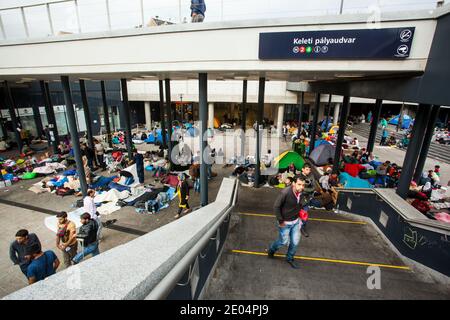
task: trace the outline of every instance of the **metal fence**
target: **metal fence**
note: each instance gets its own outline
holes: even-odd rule
[[[151,0],[49,0],[45,1],[29,0],[20,6],[10,6],[0,5],[0,33],[3,40],[11,40],[33,38],[39,38],[65,34],[108,31],[119,29],[142,28],[163,24],[186,23],[190,21],[190,0],[167,0],[163,1]],[[328,0],[312,2],[285,0],[206,0],[206,15],[205,22],[254,19],[330,15],[346,13],[359,13],[376,14],[382,11],[395,11],[421,9],[432,9],[436,7],[436,0],[413,0],[406,2],[401,0],[387,1]]]

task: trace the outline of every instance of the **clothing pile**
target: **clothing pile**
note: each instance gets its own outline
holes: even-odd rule
[[[0,158],[0,167],[1,175],[4,181],[8,181],[9,186],[12,182],[16,182],[20,180],[31,180],[43,175],[53,174],[66,168],[65,163],[59,155],[50,156],[46,153],[39,161],[35,156],[30,155],[12,159],[6,159]]]
[[[420,186],[412,185],[408,193],[408,198],[407,200],[410,204],[427,217],[431,219],[436,220],[447,223],[450,223],[450,189],[445,187],[433,188],[432,187],[430,182],[426,182],[424,186]]]

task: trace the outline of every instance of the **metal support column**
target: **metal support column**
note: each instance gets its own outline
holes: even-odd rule
[[[166,108],[168,123],[167,127],[168,129],[168,149],[169,159],[172,164],[171,154],[172,152],[172,128],[173,120],[172,115],[171,100],[170,79],[165,79],[165,88]]]
[[[199,110],[200,132],[199,138],[200,140],[200,202],[201,206],[206,206],[208,203],[208,186],[207,169],[207,165],[205,161],[205,150],[207,146],[207,128],[208,114],[207,91],[207,73],[199,73]]]
[[[350,108],[350,107],[349,103],[350,99],[348,96],[344,96],[342,106],[341,113],[339,121],[339,126],[338,137],[337,137],[335,153],[333,164],[333,173],[337,173],[339,172],[341,153],[342,146],[344,138],[346,126],[348,119]]]
[[[122,102],[123,113],[125,117],[125,127],[126,125],[125,131],[126,145],[128,153],[128,156],[131,161],[132,157],[132,141],[130,113],[130,109],[128,99],[127,83],[127,79],[121,79]]]
[[[80,79],[79,82],[81,97],[82,98],[83,110],[85,118],[86,127],[87,139],[89,147],[92,149],[94,148],[92,129],[92,124],[87,95],[86,91],[85,82],[84,80]]]
[[[6,127],[5,127],[3,115],[1,111],[1,108],[0,110],[0,125],[2,132],[4,138],[6,139],[8,134],[7,133]]]
[[[366,149],[367,149],[368,154],[369,153],[373,152],[374,146],[376,139],[377,130],[378,124],[379,123],[382,109],[382,99],[377,99],[375,104],[375,108],[373,114],[372,121],[370,125],[370,131]]]
[[[34,120],[35,122],[37,134],[38,137],[42,136],[44,131],[43,132],[42,120],[40,114],[39,108],[37,105],[33,104],[32,107]]]
[[[430,117],[427,126],[426,132],[424,137],[422,146],[420,151],[420,155],[416,167],[413,181],[419,182],[419,180],[423,171],[431,142],[433,137],[440,109],[441,109],[439,105],[433,105],[432,108]]]
[[[108,144],[112,149],[112,140],[111,129],[109,119],[109,110],[107,102],[105,86],[105,82],[101,80],[101,88],[103,107],[104,120],[107,138]]]
[[[22,152],[23,142],[22,142],[20,133],[18,130],[18,120],[16,116],[15,110],[16,108],[14,100],[12,96],[11,90],[7,81],[5,79],[4,83],[5,87],[6,103],[7,103],[10,115],[17,144],[18,144],[19,153],[21,153]]]
[[[43,82],[45,81],[40,81],[41,92],[43,96],[44,102],[47,118],[50,138],[50,142],[52,146],[52,150],[55,155],[58,151],[59,139],[58,131],[56,123],[56,119],[52,102],[48,83]]]
[[[242,123],[241,124],[241,128],[243,132],[242,134],[241,145],[241,156],[245,157],[245,145],[246,141],[245,137],[246,133],[246,129],[247,101],[247,80],[243,80],[243,92],[241,109],[241,119]]]
[[[254,185],[257,189],[260,184],[260,173],[261,175],[260,169],[261,163],[260,165],[261,151],[261,133],[262,135],[261,129],[263,121],[264,105],[265,83],[265,78],[260,76],[259,80],[258,103],[257,119],[256,136],[257,140],[256,157],[256,161],[255,180]]]
[[[314,114],[311,128],[310,132],[311,132],[309,147],[308,152],[308,157],[314,149],[316,138],[318,120],[320,103],[320,93],[316,93],[315,101]]]
[[[76,163],[77,172],[79,177],[80,185],[83,197],[87,195],[87,185],[85,173],[81,155],[78,132],[76,122],[76,118],[72,100],[70,85],[68,76],[61,76],[61,80],[64,96],[66,107],[69,131],[71,136],[72,147],[74,152],[74,156]]]
[[[160,109],[161,125],[161,129],[163,145],[164,148],[167,148],[167,144],[166,125],[166,119],[164,104],[164,97],[163,84],[163,80],[159,80],[159,89],[160,103],[159,105]]]
[[[397,189],[397,194],[401,196],[404,199],[406,199],[419,155],[421,151],[421,148],[427,125],[430,115],[431,107],[428,105],[419,104],[417,113],[412,131],[412,137],[407,149]]]
[[[299,107],[298,127],[298,138],[301,134],[302,130],[302,118],[304,107],[304,92],[301,92],[301,99]],[[278,128],[278,130],[282,130],[282,128]]]

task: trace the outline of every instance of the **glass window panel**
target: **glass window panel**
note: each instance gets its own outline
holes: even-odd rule
[[[124,2],[121,0],[110,0],[109,3],[111,19],[111,29],[124,29],[133,28],[138,26],[142,24],[141,19],[140,0],[127,0],[126,6],[124,6]]]
[[[108,30],[108,25],[106,4],[106,0],[78,0],[79,13],[82,32],[93,32],[104,31]]]
[[[47,10],[46,6],[35,6],[33,7],[29,7],[24,9],[25,14],[28,28],[30,37],[43,37],[51,35],[51,30],[49,20],[47,14]]]
[[[1,16],[4,28],[5,34],[7,39],[17,39],[26,38],[26,34],[24,26],[20,9],[14,9],[10,10],[5,10],[1,11]]]
[[[63,3],[58,3],[50,4],[50,9],[54,28],[55,34],[74,33],[78,33],[78,25],[75,5],[74,2],[65,2]]]

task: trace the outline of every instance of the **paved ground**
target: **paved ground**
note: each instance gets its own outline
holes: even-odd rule
[[[8,188],[0,189],[0,298],[27,285],[26,280],[17,265],[13,266],[9,258],[9,246],[17,230],[24,228],[39,235],[44,250],[51,249],[57,254],[61,261],[62,255],[55,245],[55,235],[44,224],[44,219],[50,214],[55,214],[54,211],[72,211],[71,205],[78,199],[74,196],[61,197],[53,194],[46,193],[37,195],[27,190],[36,180],[21,181]],[[117,222],[108,228],[103,228],[103,239],[100,244],[100,251],[102,252],[130,241],[141,235],[156,229],[174,220],[177,209],[177,201],[175,198],[168,208],[155,215],[137,214],[134,207],[125,207],[120,210],[102,218],[103,222],[117,218]],[[213,171],[218,173],[218,177],[211,179],[208,187],[210,201],[214,201],[224,175],[229,176],[230,168],[224,169],[219,165],[213,167]],[[191,192],[190,204],[193,208],[200,205],[199,194]],[[145,183],[153,182],[153,179],[147,171]],[[18,206],[35,206],[37,210],[29,210]],[[2,203],[5,200],[15,202],[11,205]],[[49,209],[50,213],[42,213]]]
[[[450,299],[450,288],[425,280],[420,273],[406,269],[402,260],[393,253],[371,225],[345,216],[318,210],[312,212],[308,228],[310,233],[310,238],[302,238],[297,253],[300,269],[294,270],[284,260],[285,249],[279,251],[282,256],[272,260],[267,258],[267,247],[277,236],[277,229],[271,208],[279,190],[267,188],[257,190],[242,187],[240,194],[239,206],[234,214],[222,256],[204,299],[273,299],[277,300],[284,299]],[[382,264],[380,276],[381,289],[369,290],[367,284],[369,276],[366,263]]]
[[[405,157],[406,151],[395,147],[381,146],[379,144],[375,144],[374,151],[374,155],[378,157],[382,161],[388,160],[392,163],[396,163],[402,165]],[[426,159],[424,170],[429,170],[434,169],[434,165],[440,165],[441,169],[441,184],[445,186],[450,180],[450,164],[445,162],[429,158]],[[365,147],[367,144],[367,138],[366,138],[354,133],[348,133],[352,137],[357,137],[360,142],[360,147]],[[446,156],[450,159],[450,155]]]
[[[368,290],[366,286],[367,275],[366,268],[358,265],[305,260],[299,260],[303,267],[295,275],[287,264],[279,259],[268,262],[265,257],[254,254],[234,253],[230,250],[245,250],[258,253],[263,252],[276,235],[274,217],[241,215],[236,214],[233,219],[233,223],[221,263],[212,286],[214,294],[209,294],[208,298],[269,298],[295,299],[307,298],[449,298],[448,292],[435,285],[418,280],[417,274],[399,269],[382,269],[382,290]],[[44,226],[44,220],[48,215],[61,210],[70,211],[77,197],[71,196],[62,198],[48,193],[37,195],[27,190],[36,180],[18,182],[11,187],[0,189],[0,297],[26,286],[25,278],[17,266],[12,266],[8,256],[10,243],[18,229],[25,228],[38,234],[45,249],[52,249],[61,257],[54,244],[54,234]],[[321,221],[310,221],[311,238],[303,239],[298,252],[302,256],[403,265],[398,257],[393,254],[372,228],[366,225],[347,223],[337,223]],[[171,222],[177,210],[175,199],[168,208],[155,215],[140,215],[131,207],[126,207],[104,218],[118,220],[110,228],[104,228],[100,250],[104,251],[129,241],[143,234]],[[255,191],[244,187],[244,192],[240,195],[239,212],[271,214],[276,189],[263,188]],[[375,153],[382,160],[403,163],[404,151],[376,146]],[[223,169],[220,165],[215,165],[214,170],[220,175],[210,181],[209,200],[214,201],[223,176],[228,176],[232,168]],[[450,165],[441,164],[443,180],[450,179]],[[313,218],[341,218],[325,212],[313,212]],[[240,147],[238,143],[227,142],[225,149],[235,150]],[[197,194],[193,194],[189,203],[193,206],[198,206],[199,198]],[[280,152],[290,148],[290,144],[280,140]],[[251,153],[255,146],[247,140],[246,151]],[[146,173],[146,183],[153,182],[152,178]],[[427,167],[434,165],[434,160],[427,163]],[[9,204],[1,203],[2,199],[10,202]],[[23,205],[37,207],[25,209]],[[366,139],[360,137],[362,146]]]

